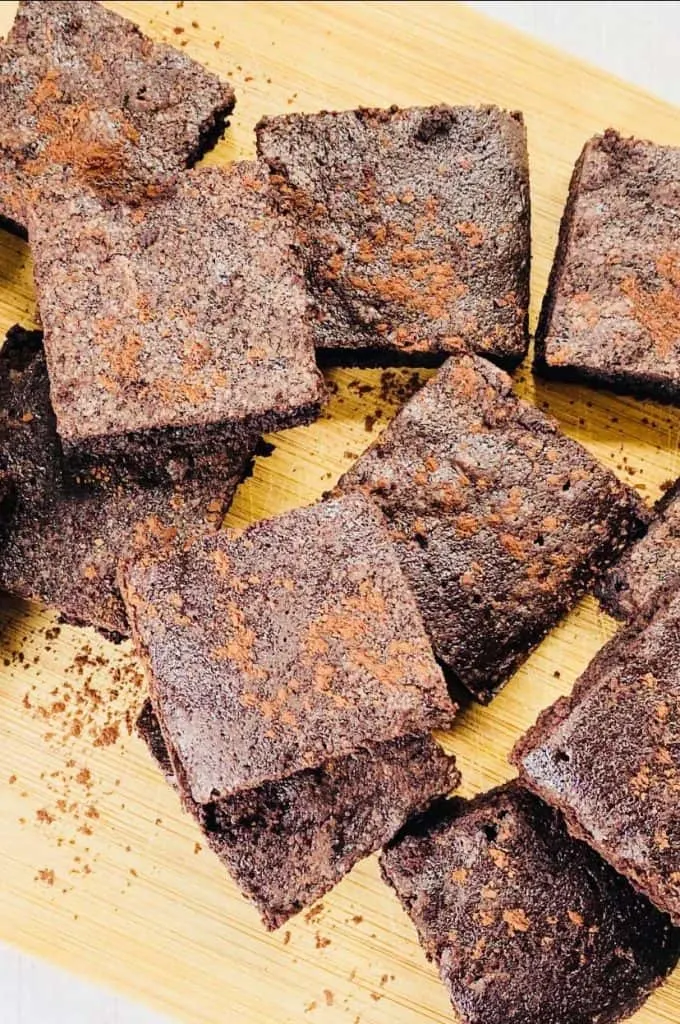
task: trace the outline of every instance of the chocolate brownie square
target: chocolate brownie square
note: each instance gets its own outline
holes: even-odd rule
[[[585,840],[680,925],[680,742],[680,597],[677,593],[648,623],[642,621],[621,631],[601,650],[577,682],[570,697],[561,699],[545,711],[512,753],[512,762],[518,766],[522,783],[562,811],[573,834]]]
[[[630,1015],[663,980],[678,960],[679,936],[668,920],[590,849],[569,836],[559,815],[512,783],[470,801],[442,801],[427,814],[410,823],[381,856],[383,876],[413,920],[428,958],[436,963],[462,1024],[609,1024]]]
[[[487,702],[538,642],[639,532],[645,512],[636,494],[590,456],[579,444],[563,435],[554,421],[514,395],[508,375],[477,356],[462,354],[449,360],[397,415],[384,432],[340,481],[341,490],[359,489],[374,498],[386,515],[405,575],[410,582],[437,655],[446,668],[480,700]]]
[[[463,340],[474,349],[512,367],[526,354],[530,256],[530,200],[526,133],[522,115],[488,107],[439,107],[370,109],[265,117],[256,128],[258,152],[271,166],[283,206],[296,216],[309,259],[309,278],[317,309],[316,346],[354,358],[362,356],[440,357]]]
[[[225,453],[198,461],[178,482],[144,487],[134,482],[113,481],[105,487],[73,487],[63,472],[59,444],[49,397],[49,384],[40,334],[13,327],[0,353],[0,467],[9,473],[16,486],[15,508],[0,545],[0,587],[14,594],[55,607],[71,622],[92,626],[115,636],[128,634],[127,620],[116,581],[117,561],[123,549],[134,543],[150,544],[174,535],[186,542],[196,533],[217,529],[248,464],[256,438],[244,453]]]
[[[128,201],[152,194],[184,167],[194,162],[217,140],[235,103],[233,89],[177,49],[151,41],[132,23],[95,2],[21,0],[13,27],[0,49],[0,214],[18,226],[26,224],[27,206],[39,200],[43,187],[57,188],[68,182],[76,189],[88,188],[108,199]]]
[[[146,665],[152,699],[173,759],[182,774],[181,784],[200,805],[270,782],[380,742],[448,726],[455,713],[411,593],[402,574],[379,511],[359,494],[299,509],[240,531],[226,531],[190,545],[171,545],[157,551],[137,552],[120,567],[121,584],[136,646]]]
[[[256,905],[267,928],[273,929],[326,893],[359,861],[386,843],[411,814],[426,809],[432,800],[454,789],[461,780],[453,758],[447,757],[429,735],[403,737],[330,761],[317,768],[296,773],[290,778],[261,786],[200,808],[186,791],[181,792],[185,808],[196,817],[212,850],[219,856],[240,888]],[[179,788],[161,730],[149,700],[141,712],[137,728],[170,783]]]
[[[624,393],[675,402],[680,399],[680,249],[678,245],[678,219],[680,208],[680,149],[634,139],[625,139],[612,130],[587,142],[573,174],[547,294],[545,298],[536,337],[536,371],[550,377],[588,381]]]
[[[599,595],[603,608],[618,619],[632,620],[658,602],[668,591],[680,589],[680,479],[656,504],[656,514],[646,534],[626,551],[619,562],[607,573],[599,589]]]
[[[110,207],[85,192],[44,204],[30,219],[36,283],[57,427],[69,460],[114,462],[144,445],[151,434],[158,448],[165,432],[168,446],[194,451],[240,444],[243,437],[308,421],[317,413],[326,390],[315,362],[310,315],[301,259],[293,246],[292,232],[271,207],[268,174],[258,163],[242,162],[226,168],[199,168],[185,173],[175,187],[156,200],[134,209],[122,203]]]

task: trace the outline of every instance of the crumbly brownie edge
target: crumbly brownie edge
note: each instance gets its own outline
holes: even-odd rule
[[[108,437],[100,437],[72,440],[61,437],[67,474],[73,479],[90,474],[92,470],[102,466],[110,467],[113,472],[122,464],[129,475],[145,482],[164,482],[169,478],[168,461],[190,459],[195,452],[203,454],[211,450],[230,449],[234,451],[252,452],[254,438],[263,433],[272,433],[314,422],[323,408],[326,397],[324,385],[320,382],[318,399],[287,414],[280,414],[274,411],[265,416],[257,416],[257,422],[251,426],[248,421],[223,423],[207,426],[171,427]],[[243,475],[247,475],[248,467],[246,463]]]
[[[236,104],[236,96],[233,90],[231,96],[226,98],[222,104],[214,108],[209,115],[199,127],[199,135],[196,145],[189,153],[186,162],[186,167],[191,168],[197,163],[218,144],[223,137],[230,123],[228,119],[233,112]]]
[[[415,928],[418,936],[418,941],[428,961],[436,963],[440,953],[421,929],[420,924],[412,915],[412,903],[405,894],[400,893],[396,881],[390,873],[387,856],[392,848],[397,846],[403,837],[425,835],[431,822],[435,823],[444,814],[453,820],[472,804],[480,800],[484,794],[480,794],[467,804],[463,798],[457,797],[448,798],[443,797],[434,802],[423,812],[413,816],[385,846],[379,857],[379,868],[382,881],[394,894]]]
[[[523,218],[519,226],[519,246],[525,249],[528,255],[526,263],[519,278],[520,302],[524,309],[523,321],[518,332],[518,343],[511,353],[503,355],[480,351],[480,355],[491,360],[508,372],[512,372],[523,362],[528,353],[530,341],[529,320],[531,272],[533,251],[531,230],[532,216],[531,182],[527,127],[522,111],[513,110],[508,112],[511,117],[521,125],[523,144],[521,150],[520,171],[526,191],[526,201]]]
[[[610,661],[618,662],[620,646],[625,649],[648,624],[650,614],[621,629],[598,653],[577,681],[570,695],[559,698],[555,703],[541,712],[534,725],[517,741],[508,758],[509,762],[518,769],[520,784],[562,814],[570,834],[575,838],[586,843],[616,870],[627,878],[630,883],[661,911],[669,915],[674,925],[680,926],[680,906],[674,909],[662,904],[659,900],[653,880],[626,859],[612,856],[581,823],[575,810],[565,802],[555,798],[554,794],[528,774],[524,767],[524,756],[541,746],[545,737],[549,737],[569,716],[574,709],[598,685],[601,672],[607,670]]]
[[[449,349],[435,352],[419,352],[414,354],[387,348],[318,348],[316,352],[318,365],[322,368],[344,367],[351,368],[369,368],[387,369],[393,367],[429,368],[438,369],[446,360],[459,353],[461,347],[457,344]],[[526,348],[523,354],[518,353],[510,357],[503,357],[497,354],[478,352],[479,356],[488,360],[509,374],[513,373],[522,362],[526,353]]]
[[[166,767],[171,766],[181,798],[182,806],[191,813],[194,802],[187,803],[184,794],[190,792],[187,781],[183,776],[182,767],[163,724],[162,717],[156,711],[158,704],[155,693],[154,680],[149,652],[141,637],[137,622],[137,604],[130,599],[126,583],[126,565],[134,559],[134,555],[128,553],[119,561],[117,571],[117,584],[122,597],[128,621],[134,651],[141,664],[143,673],[146,679],[149,696],[148,703],[167,757]],[[142,738],[146,740],[146,735],[140,728],[138,719],[137,728]],[[147,724],[150,719],[147,714]]]
[[[10,234],[15,236],[24,241],[28,241],[28,232],[25,225],[1,212],[0,215],[0,228]]]
[[[680,928],[680,906],[676,908],[669,907],[659,900],[657,890],[652,879],[646,873],[640,872],[628,859],[613,856],[582,824],[573,809],[568,805],[552,797],[549,791],[539,785],[520,770],[519,784],[558,811],[564,820],[569,834],[575,839],[585,843],[592,849],[616,871],[627,879],[634,888],[645,897],[661,912],[668,915],[673,925]]]
[[[161,728],[150,698],[146,698],[139,712],[135,722],[135,729],[137,734],[146,745],[152,757],[164,775],[165,779],[172,788],[179,792],[177,781],[173,766],[167,750]]]
[[[667,508],[678,498],[680,498],[680,476],[678,479],[667,488],[656,501],[653,507],[654,516],[659,516],[663,515]]]
[[[553,367],[546,360],[546,349],[547,339],[551,329],[553,313],[563,274],[564,266],[572,231],[576,203],[583,169],[588,150],[593,140],[589,140],[583,147],[572,172],[565,207],[561,219],[557,243],[549,276],[546,292],[543,299],[535,334],[533,370],[537,375],[559,379],[570,379],[563,374],[569,374],[571,371]]]
[[[321,898],[339,882],[339,878],[334,882],[326,880],[323,886],[316,891],[312,899],[299,906],[273,906],[256,891],[246,884],[246,879],[234,872],[221,842],[220,832],[211,832],[208,826],[210,808],[202,808],[193,801],[178,781],[175,762],[166,743],[164,732],[151,700],[147,698],[136,721],[136,731],[145,744],[167,781],[178,793],[183,809],[197,822],[208,845],[224,865],[236,884],[257,910],[265,927],[270,931],[276,930],[311,903]],[[441,753],[446,760],[447,784],[450,792],[459,785],[461,777],[454,758]],[[440,799],[439,795],[429,794],[417,813],[423,813],[426,807]],[[360,859],[370,855],[366,852]]]
[[[574,367],[554,366],[542,361],[537,357],[534,364],[534,372],[545,379],[566,383],[579,384],[608,391],[619,396],[650,400],[667,405],[675,405],[680,403],[680,387],[667,380],[644,377],[633,373],[613,374],[602,372],[594,372]]]
[[[625,602],[621,600],[621,594],[617,584],[621,580],[620,571],[623,570],[624,576],[623,580],[625,588],[625,578],[630,557],[635,550],[635,543],[625,548],[617,562],[613,564],[605,575],[596,586],[594,592],[603,610],[612,617],[620,621],[631,621],[634,615],[629,614]],[[644,541],[648,532],[659,520],[663,519],[664,513],[675,500],[680,498],[680,478],[678,478],[661,496],[653,506],[647,528],[638,541]],[[668,588],[661,588],[653,602],[654,607],[664,603]]]
[[[539,746],[543,738],[557,728],[570,714],[575,707],[598,685],[601,673],[607,670],[610,662],[617,662],[619,646],[630,644],[646,625],[646,621],[642,620],[619,630],[597,653],[576,682],[570,694],[560,697],[540,713],[536,721],[515,744],[508,757],[508,761],[522,773],[522,761],[525,754]]]

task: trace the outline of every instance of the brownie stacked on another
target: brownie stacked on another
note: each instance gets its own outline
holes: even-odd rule
[[[479,700],[487,702],[559,618],[640,532],[646,512],[637,495],[558,429],[557,423],[513,394],[509,377],[482,358],[464,354],[451,358],[403,408],[379,438],[340,481],[342,491],[360,489],[377,501],[387,518],[403,569],[414,591],[438,658]]]
[[[35,276],[57,427],[68,459],[83,469],[102,463],[139,462],[144,476],[158,472],[159,453],[165,448],[171,461],[230,446],[240,448],[253,433],[279,429],[310,420],[318,412],[326,391],[315,361],[310,313],[303,266],[288,226],[272,207],[268,172],[258,163],[242,162],[226,168],[198,168],[185,173],[174,188],[138,207],[106,204],[85,191],[47,201],[29,217]]]
[[[630,621],[659,602],[667,594],[680,588],[680,479],[663,496],[655,507],[656,514],[646,535],[629,548],[605,577],[599,590],[599,596],[604,609],[617,618]]]
[[[92,190],[106,199],[129,201],[151,195],[181,169],[197,160],[219,138],[234,104],[234,89],[178,50],[146,38],[133,23],[113,13],[99,3],[82,0],[21,0],[15,22],[6,41],[0,47],[0,215],[17,225],[26,226],[27,207],[39,199],[46,186],[58,189],[63,185]]]
[[[137,552],[121,566],[121,585],[136,645],[147,668],[153,712],[147,709],[140,728],[168,775],[174,776],[183,799],[245,893],[255,901],[267,926],[275,927],[330,888],[358,860],[386,842],[408,816],[457,784],[458,773],[428,734],[433,727],[448,727],[456,711],[435,661],[414,600],[403,577],[379,511],[358,494],[295,511],[236,533],[229,530],[191,545]]]
[[[583,843],[570,838],[559,815],[512,783],[468,802],[456,800],[440,802],[426,815],[410,823],[381,856],[383,875],[413,920],[428,957],[436,962],[462,1024],[612,1024],[631,1014],[675,966],[680,946],[678,934],[667,919]]]
[[[542,374],[562,379],[581,379],[626,393],[676,402],[680,399],[680,244],[677,237],[680,206],[680,149],[633,139],[625,139],[612,130],[587,142],[574,171],[551,276],[536,336],[536,371]]]
[[[261,786],[203,806],[196,803],[187,790],[180,791],[185,809],[198,820],[207,842],[245,894],[255,903],[267,928],[276,929],[335,885],[358,861],[383,845],[411,815],[423,809],[433,798],[456,788],[460,780],[454,759],[445,755],[431,736],[404,736],[324,763],[321,767],[296,773],[289,778]],[[170,784],[180,789],[159,723],[149,700],[141,712],[137,728]]]
[[[494,107],[438,107],[348,111],[266,117],[256,126],[258,154],[270,164],[284,207],[295,215],[308,256],[309,279],[316,305],[316,345],[355,361],[362,356],[440,357],[462,341],[507,366],[517,365],[526,354],[530,256],[530,201],[526,133],[521,113],[507,113]]]
[[[0,352],[0,465],[15,485],[15,506],[0,543],[0,587],[16,595],[41,601],[58,609],[67,620],[119,636],[128,633],[127,621],[116,581],[117,560],[124,549],[135,543],[158,543],[172,536],[185,543],[195,534],[219,529],[236,487],[247,468],[257,440],[254,436],[243,452],[229,452],[197,459],[182,480],[152,486],[119,480],[104,486],[77,487],[63,473],[60,447],[49,396],[49,384],[40,334],[13,328]]]
[[[585,840],[680,926],[680,690],[680,594],[676,593],[648,622],[642,620],[618,633],[598,654],[575,685],[572,694],[547,709],[513,751],[512,760],[519,768],[521,782],[562,811],[573,834]]]

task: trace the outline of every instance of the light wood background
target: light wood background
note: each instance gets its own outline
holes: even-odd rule
[[[126,711],[141,702],[142,685],[129,649],[111,647],[90,632],[64,628],[55,637],[53,616],[5,598],[0,605],[0,938],[193,1023],[318,1021],[327,1024],[414,1024],[452,1019],[447,998],[394,897],[380,882],[374,857],[357,868],[316,910],[269,937],[212,855],[196,846],[201,837],[126,726]],[[487,102],[524,110],[529,130],[534,218],[533,319],[543,292],[571,167],[586,136],[608,127],[680,145],[680,111],[453,3],[163,3],[119,2],[110,6],[136,21],[155,38],[168,40],[234,83],[239,100],[231,131],[209,160],[220,161],[253,154],[253,124],[263,113],[370,105]],[[254,476],[241,489],[228,519],[239,523],[309,502],[329,487],[384,424],[395,406],[380,395],[380,372],[341,370],[330,375],[339,387],[326,414],[315,425],[276,436],[274,455],[258,462]],[[506,757],[514,740],[556,696],[566,690],[615,627],[587,598],[537,651],[490,708],[465,711],[445,743],[459,757],[467,795],[510,777]],[[569,386],[534,383],[527,369],[518,374],[518,390],[554,413],[568,432],[653,501],[664,482],[680,475],[680,412]],[[28,251],[23,243],[0,232],[0,328],[33,322],[34,300]],[[680,1021],[680,977],[653,998],[635,1019],[640,1024]],[[1,30],[10,25],[15,4],[0,3]],[[375,386],[360,396],[356,382]]]

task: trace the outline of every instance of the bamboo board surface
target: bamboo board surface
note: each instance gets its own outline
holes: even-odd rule
[[[326,1024],[415,1024],[452,1019],[447,998],[394,897],[379,881],[375,857],[361,864],[315,911],[269,937],[212,855],[200,848],[200,836],[127,727],[130,707],[141,703],[142,683],[127,645],[116,649],[87,631],[55,626],[55,616],[3,597],[0,601],[0,938],[144,1001],[182,1020],[212,1024],[317,1021]],[[680,145],[680,111],[454,3],[166,3],[121,2],[110,4],[156,38],[168,40],[234,82],[239,103],[227,138],[208,159],[212,162],[253,154],[253,125],[262,113],[369,105],[487,102],[524,110],[529,132],[534,223],[533,319],[543,292],[571,167],[586,136],[608,127]],[[227,521],[238,524],[309,502],[328,488],[386,424],[411,373],[397,370],[387,388],[379,371],[337,370],[329,374],[337,386],[328,410],[316,424],[273,437],[276,448],[241,488]],[[565,692],[615,627],[588,597],[543,644],[489,708],[464,711],[445,743],[458,757],[466,796],[511,776],[506,758],[512,744],[543,707]],[[534,381],[526,368],[517,375],[517,389],[551,411],[569,433],[653,502],[663,483],[680,475],[680,411],[583,389]],[[32,323],[36,311],[26,244],[0,231],[0,328]],[[679,975],[634,1017],[637,1024],[680,1021]],[[0,30],[7,31],[16,5],[0,2]]]

